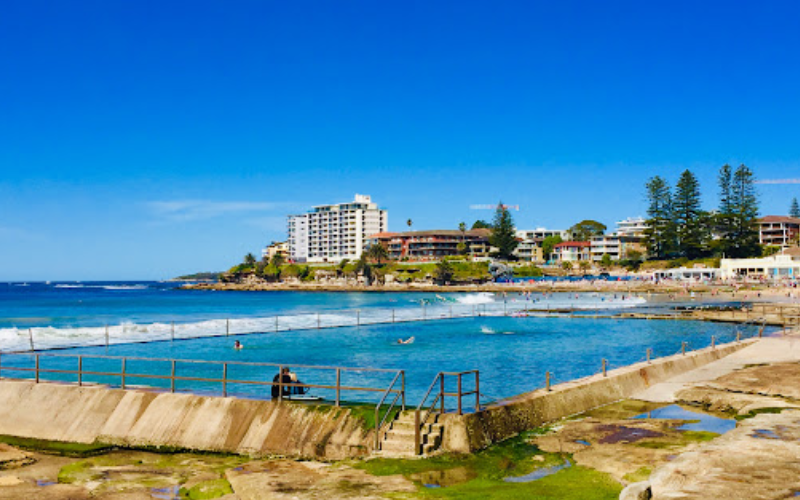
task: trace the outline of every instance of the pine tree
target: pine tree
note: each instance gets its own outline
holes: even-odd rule
[[[792,201],[789,212],[789,216],[795,218],[800,218],[800,207],[798,203],[796,196]]]
[[[674,250],[674,225],[672,221],[672,210],[671,206],[672,200],[671,191],[667,182],[658,175],[649,180],[646,186],[648,202],[648,217],[647,224],[648,228],[645,232],[645,243],[651,258],[662,259],[670,255]]]
[[[709,236],[707,224],[707,215],[701,208],[701,197],[698,180],[692,172],[685,170],[681,175],[676,186],[672,204],[673,216],[677,234],[677,246],[679,254],[689,259],[695,259],[705,254]]]
[[[492,231],[489,240],[490,244],[498,249],[497,253],[497,257],[504,260],[510,260],[514,259],[513,253],[518,244],[516,237],[514,224],[511,215],[501,202],[498,205],[493,222]]]
[[[732,203],[732,169],[727,163],[721,167],[718,179],[720,194],[718,213],[713,217],[714,231],[719,238],[715,241],[716,253],[720,256],[727,256],[730,252],[732,245],[732,241],[734,210]]]
[[[731,195],[732,221],[730,238],[729,257],[736,258],[741,258],[757,256],[761,253],[757,223],[758,211],[758,201],[755,189],[755,180],[753,172],[743,164],[734,171],[731,187]]]

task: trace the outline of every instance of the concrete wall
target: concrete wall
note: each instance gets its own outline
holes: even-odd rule
[[[442,448],[449,451],[468,452],[482,449],[492,444],[553,421],[623,399],[628,398],[652,385],[724,357],[756,341],[750,340],[719,346],[715,349],[708,348],[690,353],[655,360],[651,363],[640,363],[609,371],[606,378],[601,374],[553,386],[551,392],[541,389],[512,398],[491,406],[484,411],[459,417],[452,415],[447,417],[443,439]]]
[[[256,456],[277,455],[339,459],[370,454],[375,433],[365,431],[360,421],[350,415],[347,409],[323,411],[297,404],[239,399],[112,389],[101,387],[81,387],[61,384],[3,380],[0,384],[0,434],[48,440],[85,443],[101,442],[123,446],[141,446],[172,447],[196,450],[238,453]]]

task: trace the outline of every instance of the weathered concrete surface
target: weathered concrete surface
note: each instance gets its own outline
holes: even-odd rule
[[[773,500],[791,498],[800,491],[800,410],[786,410],[780,414],[764,414],[742,421],[737,428],[703,446],[699,450],[682,454],[673,461],[657,469],[650,477],[651,490],[654,500],[691,499],[734,499]]]
[[[483,412],[447,419],[442,448],[449,451],[468,452],[481,449],[522,432],[571,415],[579,414],[602,405],[628,398],[633,394],[642,392],[653,384],[665,381],[677,375],[697,368],[725,357],[757,341],[748,340],[693,352],[659,359],[649,363],[641,363],[609,371],[607,377],[597,375],[553,386],[552,391],[538,390],[492,405]]]
[[[101,442],[123,446],[140,446],[171,447],[195,450],[238,453],[256,456],[279,455],[341,459],[369,454],[373,434],[364,430],[360,421],[351,416],[348,409],[320,411],[298,404],[199,396],[188,394],[173,394],[44,383],[2,380],[0,384],[0,434],[57,441],[85,443]]]
[[[373,476],[363,471],[344,466],[337,466],[316,462],[297,462],[285,460],[284,461],[252,462],[237,470],[229,470],[226,475],[238,497],[242,500],[291,500],[299,498],[314,500],[332,500],[355,499],[377,500],[386,498],[391,494],[415,492],[416,488],[412,482],[400,475],[392,476]]]
[[[696,369],[687,371],[659,384],[655,384],[648,388],[632,395],[633,398],[653,402],[674,402],[680,399],[676,395],[685,389],[699,385],[707,385],[711,381],[746,368],[750,365],[784,363],[792,363],[800,361],[800,338],[796,334],[777,337],[768,337],[752,343],[745,348],[719,360]],[[794,385],[796,389],[800,390],[800,386]]]

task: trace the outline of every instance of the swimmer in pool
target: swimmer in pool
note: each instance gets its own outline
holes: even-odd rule
[[[400,344],[404,345],[407,344],[411,344],[414,342],[415,338],[413,336],[405,340],[401,339],[403,338],[397,340],[397,343]]]
[[[243,348],[244,346],[242,345],[240,341],[236,340],[234,344],[234,349],[239,350]]]

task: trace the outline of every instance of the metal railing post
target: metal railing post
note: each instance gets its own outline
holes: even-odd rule
[[[426,320],[427,318],[426,309],[426,305],[423,303],[422,307],[423,311],[423,320]]]
[[[32,332],[32,328],[29,328],[29,335],[30,349],[31,351],[35,351],[34,344],[33,336]]]
[[[109,327],[106,323],[105,328],[105,340],[106,348],[110,347],[109,346]]]
[[[406,396],[405,375],[405,371],[401,369],[401,405],[402,411],[405,411],[406,401]]]
[[[282,403],[283,389],[283,367],[279,365],[278,384],[279,390],[278,397],[278,401]],[[376,423],[377,425],[377,421],[376,419]]]
[[[275,318],[275,331],[277,332],[279,329],[279,320],[277,315]]]
[[[227,397],[227,379],[228,365],[227,363],[223,363],[223,372],[222,379],[223,397]]]
[[[551,391],[551,375],[549,371],[546,371],[546,389],[548,392]]]
[[[421,454],[421,431],[420,414],[420,410],[415,410],[415,433],[414,437],[415,439],[415,443],[414,454],[417,455]]]
[[[741,340],[741,332],[739,331],[737,331],[736,340],[736,342],[740,342]]]
[[[453,309],[451,304],[449,307],[449,316],[451,320],[453,316]]]
[[[480,411],[480,388],[479,371],[475,371],[475,382],[476,402],[476,406],[475,411],[478,412]]]
[[[175,342],[174,341],[175,333],[175,328],[174,321],[172,321],[171,324],[171,341]]]
[[[681,351],[682,355],[685,355],[686,353],[686,343],[687,342],[683,341],[681,343]]]
[[[321,320],[320,319],[320,314],[318,311],[317,316],[317,329],[320,329]]]
[[[711,338],[711,348],[714,349],[715,349],[715,336],[712,335]]]
[[[507,316],[507,299],[504,298],[503,307],[504,305],[504,316]]]
[[[78,386],[82,386],[83,363],[83,357],[79,355],[78,360]]]
[[[361,309],[357,310],[357,326],[361,327],[360,326],[360,310]]]
[[[458,400],[457,407],[458,411],[458,415],[462,415],[462,373],[458,373],[457,378],[457,386]]]
[[[440,413],[444,415],[445,409],[445,391],[444,374],[440,372],[439,374],[440,380]]]
[[[126,387],[126,358],[122,358],[121,373],[121,388],[124,390]]]
[[[649,365],[651,362],[652,353],[652,349],[651,348],[647,348],[646,351],[646,360]]]
[[[175,393],[176,381],[175,376],[176,378],[176,360],[172,359],[174,360],[171,360],[171,393]]]
[[[607,377],[607,361],[604,357],[602,360],[602,373],[604,377]]]
[[[395,309],[392,309],[392,323],[395,323]]]
[[[37,354],[35,357],[35,382],[38,384],[40,381],[40,356]]]
[[[340,398],[341,376],[341,370],[337,366],[336,371],[336,393],[335,406],[339,407],[340,405]]]
[[[226,319],[226,336],[229,336],[230,334],[230,320],[228,319]]]

